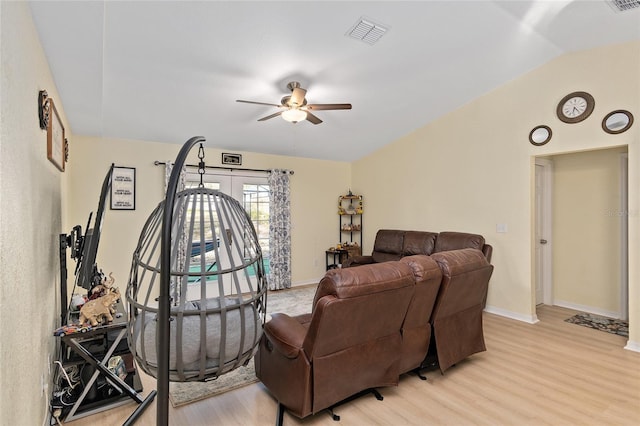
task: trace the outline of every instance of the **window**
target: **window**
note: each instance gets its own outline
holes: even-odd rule
[[[243,186],[243,207],[248,212],[256,230],[259,242],[266,265],[269,257],[269,188],[267,184],[245,184]]]

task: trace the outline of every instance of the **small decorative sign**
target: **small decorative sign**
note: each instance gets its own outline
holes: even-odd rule
[[[114,167],[112,176],[111,189],[111,210],[135,210],[135,185],[136,169],[128,167]]]
[[[242,165],[242,154],[222,153],[222,164],[235,165]]]

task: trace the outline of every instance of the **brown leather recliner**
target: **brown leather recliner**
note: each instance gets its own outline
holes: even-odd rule
[[[442,278],[442,273],[436,261],[425,255],[416,255],[403,257],[400,262],[408,265],[412,268],[416,282],[414,296],[408,308],[407,314],[402,326],[402,342],[400,368],[400,374],[419,369],[428,352],[432,331],[430,321],[432,312],[439,290]]]
[[[401,328],[410,302],[414,294],[415,282],[413,270],[407,263],[387,262],[350,269],[329,270],[319,284],[314,299],[311,316],[291,317],[285,314],[273,314],[271,320],[264,325],[264,332],[255,359],[256,375],[279,402],[278,416],[281,421],[283,407],[300,418],[316,413],[366,389],[398,384],[400,356],[398,350],[402,343]]]
[[[354,256],[345,260],[342,265],[343,268],[400,259],[406,256],[422,254],[429,255],[438,252],[468,248],[475,248],[481,250],[490,263],[492,252],[492,246],[486,244],[483,236],[476,234],[457,232],[444,232],[438,233],[423,231],[413,231],[382,229],[377,232],[372,253],[368,256]]]
[[[438,363],[442,372],[472,354],[486,350],[483,333],[482,320],[482,313],[488,289],[488,284],[494,268],[479,249],[462,249],[435,253],[430,257],[437,262],[443,274],[443,278],[435,305],[431,317]]]

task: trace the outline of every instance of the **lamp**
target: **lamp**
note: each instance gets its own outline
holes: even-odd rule
[[[296,108],[289,108],[281,114],[283,119],[289,122],[295,123],[302,120],[306,119],[307,115],[306,111]]]

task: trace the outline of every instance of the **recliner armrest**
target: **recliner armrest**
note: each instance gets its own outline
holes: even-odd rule
[[[283,313],[274,313],[271,320],[264,325],[264,331],[265,335],[272,347],[286,357],[291,359],[295,358],[302,349],[302,345],[308,329],[296,319]]]
[[[343,262],[342,267],[345,268],[355,266],[357,266],[374,263],[373,257],[369,255],[370,256],[354,256],[347,259]]]
[[[487,244],[484,244],[482,251],[485,257],[489,263],[491,263],[492,253],[493,249],[491,245]]]

